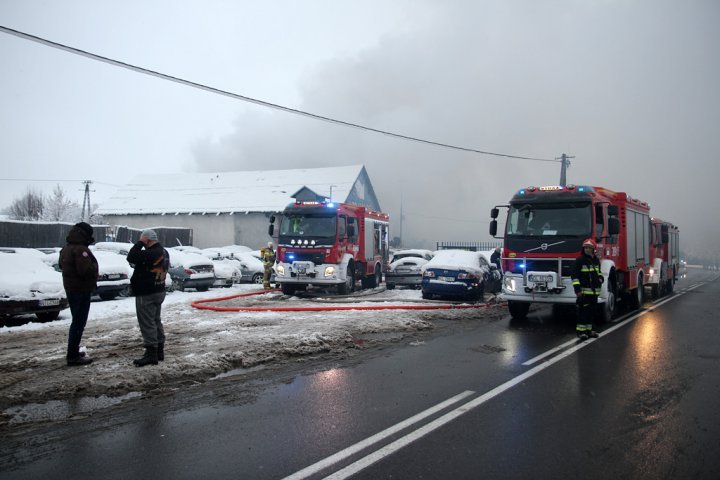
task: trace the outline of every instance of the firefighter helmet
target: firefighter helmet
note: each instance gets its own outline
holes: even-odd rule
[[[585,240],[584,240],[582,245],[584,249],[584,247],[589,246],[593,248],[593,250],[596,250],[597,249],[597,245],[595,241],[593,239],[589,238]]]

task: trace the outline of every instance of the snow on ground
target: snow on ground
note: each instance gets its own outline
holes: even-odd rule
[[[82,367],[67,367],[65,363],[66,341],[71,318],[69,310],[63,310],[58,320],[47,323],[34,323],[0,328],[0,340],[3,346],[0,368],[0,424],[23,422],[22,406],[61,400],[94,397],[120,398],[127,395],[145,395],[198,384],[230,370],[266,364],[278,365],[313,358],[344,358],[354,349],[364,349],[383,342],[412,341],[418,333],[432,329],[434,319],[471,319],[504,315],[504,309],[494,307],[463,310],[420,311],[410,310],[291,312],[221,312],[197,309],[191,306],[191,301],[259,291],[259,285],[237,285],[228,289],[212,289],[207,292],[172,292],[166,296],[162,315],[167,337],[165,361],[156,366],[137,368],[131,362],[144,352],[135,314],[134,298],[121,298],[111,301],[93,301],[82,344],[95,363]],[[340,299],[314,300],[284,297],[277,291],[261,295],[224,301],[218,306],[334,306]],[[360,296],[356,304],[344,299],[340,305],[360,305],[417,304],[421,302],[420,291],[399,289]]]

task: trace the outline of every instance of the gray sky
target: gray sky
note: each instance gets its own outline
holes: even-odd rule
[[[0,5],[0,25],[164,73],[258,99],[411,136],[493,152],[552,159],[564,152],[576,156],[568,173],[568,182],[604,186],[650,202],[653,214],[680,225],[682,248],[691,251],[720,251],[720,227],[709,195],[720,178],[720,95],[717,88],[720,69],[720,3],[714,0],[394,1],[185,1],[145,2],[4,0]],[[406,239],[427,246],[446,240],[486,240],[490,207],[506,203],[518,187],[558,183],[560,164],[498,158],[428,146],[303,118],[149,77],[0,33],[0,103],[2,178],[94,180],[93,201],[101,202],[137,173],[243,170],[365,164],[384,209],[397,221],[401,197],[406,215],[403,228]],[[0,208],[27,190],[28,182],[0,182]],[[82,204],[81,182],[60,183]],[[54,182],[33,182],[34,187],[50,193]]]

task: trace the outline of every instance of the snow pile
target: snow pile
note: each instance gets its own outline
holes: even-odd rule
[[[435,319],[474,319],[504,315],[504,309],[488,308],[424,312],[411,310],[292,312],[220,312],[196,309],[189,305],[192,301],[260,290],[260,285],[245,285],[205,292],[174,292],[167,295],[162,314],[167,337],[166,360],[158,365],[139,368],[132,366],[132,360],[143,354],[142,342],[135,315],[134,297],[92,303],[88,323],[82,343],[95,363],[85,367],[65,367],[65,353],[70,317],[69,309],[62,312],[59,320],[45,324],[31,323],[21,326],[0,328],[0,341],[3,345],[3,361],[0,365],[0,408],[5,412],[0,422],[17,422],[19,417],[8,410],[12,405],[43,404],[51,400],[106,396],[114,399],[137,391],[144,395],[176,389],[206,381],[235,369],[264,365],[280,368],[287,363],[303,362],[309,359],[343,359],[359,349],[390,342],[417,341],[417,335],[432,328]],[[219,306],[260,305],[319,305],[319,301],[282,296],[278,291],[224,302]],[[359,305],[414,304],[422,301],[419,291],[395,290],[360,297]]]

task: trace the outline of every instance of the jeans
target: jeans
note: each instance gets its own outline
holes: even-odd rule
[[[165,297],[165,291],[141,296],[136,296],[136,311],[141,332],[144,346],[157,348],[158,344],[165,344],[165,338],[164,330],[161,318],[161,306]]]
[[[67,293],[68,301],[72,317],[72,321],[70,326],[68,338],[67,359],[75,359],[79,357],[79,348],[82,337],[87,321],[89,313],[91,298],[91,293]]]

